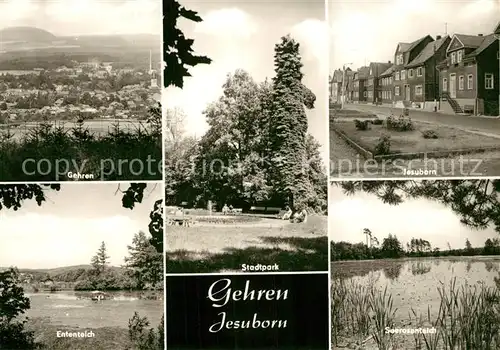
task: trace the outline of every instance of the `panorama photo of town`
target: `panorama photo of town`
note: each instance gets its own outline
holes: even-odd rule
[[[74,15],[71,23],[62,19],[64,14],[72,15],[69,2],[42,3],[38,2],[28,4],[31,9],[21,19],[4,21],[0,27],[0,159],[2,166],[0,170],[0,181],[76,180],[161,179],[159,168],[161,161],[161,117],[160,94],[161,27],[160,4],[156,4],[157,12],[150,8],[145,19],[155,24],[143,29],[130,13],[131,20],[119,25],[117,16],[131,12],[133,3],[93,1],[93,8],[84,10],[81,16]],[[94,21],[83,23],[91,15],[91,10],[99,12]],[[136,159],[139,165],[131,166],[124,161]],[[0,2],[0,13],[2,6],[8,9],[9,3]],[[40,18],[39,11],[46,15]],[[152,166],[147,167],[148,158]],[[27,164],[27,158],[34,160]]]

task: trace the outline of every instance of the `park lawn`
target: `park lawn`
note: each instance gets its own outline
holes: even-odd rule
[[[227,271],[241,271],[241,264],[255,265],[260,264],[266,265],[279,264],[279,271],[327,271],[328,263],[327,216],[310,216],[306,224],[294,224],[274,219],[264,219],[254,225],[250,224],[234,225],[216,225],[208,226],[195,224],[191,227],[171,226],[166,233],[166,272],[171,273],[205,273]]]
[[[336,120],[345,118],[354,120],[355,119],[362,119],[371,118],[369,119],[377,118],[377,115],[373,113],[362,111],[345,109],[341,110],[330,109],[329,112],[330,120],[331,122],[334,118]]]
[[[100,350],[133,349],[133,345],[130,341],[127,328],[112,327],[94,328],[86,328],[70,327],[62,325],[56,325],[51,323],[49,317],[45,318],[29,318],[27,325],[27,329],[34,331],[36,342],[41,343],[45,346],[44,349],[59,350],[75,349],[82,350]],[[57,337],[57,331],[72,331],[76,332],[81,331],[92,331],[96,334],[94,338],[71,338]]]
[[[480,135],[451,127],[442,125],[433,125],[412,121],[416,129],[412,131],[400,132],[386,129],[384,125],[370,125],[370,130],[357,130],[353,122],[336,122],[336,127],[342,131],[350,138],[361,146],[373,153],[380,137],[384,134],[390,135],[391,145],[391,154],[404,153],[410,153],[459,150],[463,149],[486,148],[496,146],[500,146],[500,140],[496,138]],[[438,134],[438,139],[426,139],[422,136],[422,132],[428,130],[433,130]]]

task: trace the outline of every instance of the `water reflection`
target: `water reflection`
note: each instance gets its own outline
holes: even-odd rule
[[[423,275],[429,273],[431,270],[432,266],[430,262],[414,262],[413,264],[412,262],[411,269],[412,275]]]

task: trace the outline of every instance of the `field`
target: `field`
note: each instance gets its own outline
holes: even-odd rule
[[[216,216],[209,219],[205,216],[193,216],[195,223],[192,227],[169,226],[166,236],[167,257],[166,270],[170,273],[191,273],[235,271],[241,271],[242,264],[248,264],[279,265],[279,271],[326,271],[328,267],[327,217],[323,216],[309,216],[307,223],[298,224],[268,217],[243,215],[233,216]]]
[[[115,298],[98,303],[87,299],[79,300],[74,292],[57,292],[55,293],[41,293],[27,294],[31,301],[31,307],[26,314],[29,318],[28,327],[35,332],[36,340],[46,345],[48,349],[104,349],[125,349],[130,346],[128,332],[128,321],[133,315],[136,310],[142,318],[146,316],[151,323],[151,327],[156,327],[160,322],[163,311],[163,300],[149,300],[139,299],[137,293],[113,293]],[[78,339],[72,338],[57,338],[56,331],[82,331],[91,330],[96,334],[95,338]]]
[[[338,262],[332,263],[332,331],[334,348],[355,349],[455,349],[442,345],[447,341],[462,349],[496,349],[500,344],[500,292],[500,257],[461,257],[459,258],[429,258]],[[385,327],[396,328],[436,327],[437,335],[426,335],[427,339],[421,334],[394,334],[388,335],[383,332]]]

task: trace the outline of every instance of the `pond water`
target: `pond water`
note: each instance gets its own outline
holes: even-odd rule
[[[492,287],[496,286],[495,278],[500,279],[500,256],[490,257],[484,256],[482,257],[426,258],[374,260],[337,262],[332,262],[332,276],[340,277],[367,285],[373,285],[382,290],[387,287],[388,292],[392,295],[394,302],[394,307],[398,309],[395,317],[400,320],[407,318],[412,308],[419,313],[426,314],[429,305],[432,313],[437,312],[441,300],[437,288],[443,284],[448,288],[451,280],[456,277],[456,284],[459,288],[463,285],[471,287],[482,284]]]
[[[31,308],[27,311],[26,316],[33,318],[42,317],[49,317],[52,324],[57,325],[86,328],[113,327],[128,328],[128,319],[132,318],[133,314],[137,311],[141,317],[146,316],[152,325],[158,325],[164,312],[163,300],[147,300],[139,298],[140,293],[108,292],[114,299],[97,302],[86,298],[78,298],[89,294],[70,291],[62,291],[58,292],[52,292],[26,293],[26,296],[30,298],[31,304]]]

